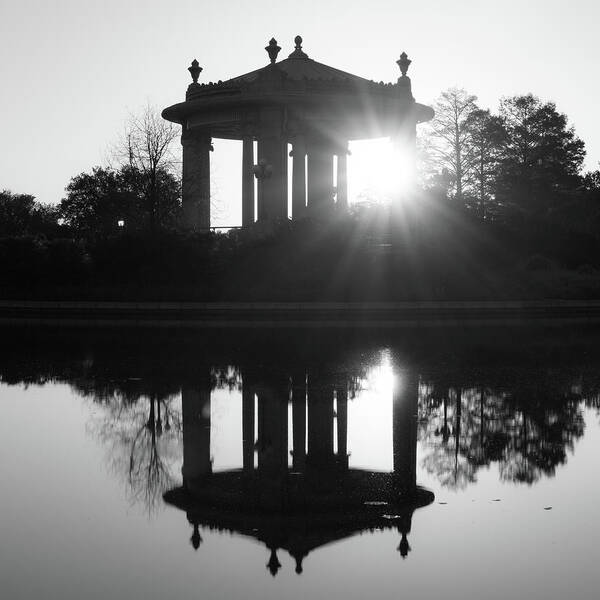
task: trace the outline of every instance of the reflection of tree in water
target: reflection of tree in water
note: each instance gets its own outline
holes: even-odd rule
[[[279,371],[309,369],[320,377],[347,382],[349,400],[368,385],[369,369],[381,363],[380,341],[364,342],[363,335],[346,337],[337,334],[316,341],[313,333],[299,340],[285,332],[260,337],[223,334],[184,337],[161,332],[144,335],[137,332],[122,335],[116,347],[113,333],[33,335],[18,331],[0,349],[0,380],[6,384],[69,383],[78,394],[91,398],[97,408],[91,427],[107,446],[111,465],[129,485],[132,497],[151,506],[167,474],[177,473],[172,456],[179,456],[181,430],[179,394],[183,382],[193,381],[200,372],[210,374],[212,387],[241,389],[240,369],[225,366],[211,369],[209,364],[242,364],[246,372],[258,364],[278,366]],[[419,332],[418,341],[392,343],[392,356],[410,356],[425,369],[438,369],[441,364],[454,365],[455,372],[445,378],[421,376],[419,437],[424,446],[423,465],[449,487],[463,487],[476,480],[479,469],[495,464],[504,480],[530,483],[544,476],[552,476],[557,466],[563,464],[583,430],[582,403],[600,414],[600,382],[597,338],[582,337],[581,346],[565,345],[563,337],[553,345],[545,338],[518,346],[512,334],[490,355],[473,351],[474,343],[453,340],[450,350],[440,337],[428,338]],[[489,370],[474,377],[460,369],[462,363]],[[495,369],[510,356],[510,364],[523,364],[522,369]],[[496,347],[499,341],[485,339],[482,348]],[[540,364],[549,365],[549,372],[534,371]],[[576,365],[577,373],[569,372],[567,365]]]
[[[213,367],[211,370],[211,385],[212,389],[227,389],[230,391],[242,391],[242,379],[240,369],[234,366],[229,365],[225,367]]]
[[[559,388],[553,388],[550,380],[531,385],[526,385],[512,393],[508,400],[508,404],[512,409],[511,414],[504,419],[504,429],[509,442],[504,459],[500,465],[500,476],[506,480],[529,483],[536,481],[543,475],[553,476],[557,465],[563,465],[567,459],[567,453],[573,451],[575,441],[583,435],[584,421],[581,406],[581,397]]]
[[[154,381],[147,378],[129,378],[121,381],[82,377],[71,383],[79,394],[91,398],[100,408],[90,426],[99,439],[107,448],[111,470],[125,480],[132,502],[143,504],[151,514],[162,505],[162,494],[175,484],[175,476],[181,459],[182,425],[180,389],[161,380]],[[230,366],[211,368],[210,373],[210,385],[212,389],[241,390],[241,376],[238,368]]]
[[[436,474],[442,485],[454,488],[464,488],[468,483],[476,480],[476,471],[487,459],[481,441],[477,441],[476,415],[470,410],[472,402],[470,390],[452,389],[442,386],[421,386],[419,408],[419,440],[427,439],[432,451],[423,458],[423,466],[428,471]]]
[[[593,409],[595,409],[598,416],[600,419],[600,374],[590,382],[590,378],[587,378],[583,381],[577,383],[572,392],[581,394],[585,401],[586,407]]]
[[[422,463],[425,469],[438,477],[442,485],[452,488],[463,488],[476,480],[478,469],[497,463],[502,480],[530,484],[545,476],[553,476],[557,466],[566,463],[568,452],[573,452],[574,442],[583,435],[584,427],[582,408],[582,389],[578,390],[569,382],[552,377],[538,377],[497,388],[471,385],[459,386],[440,381],[421,384],[419,410],[419,438],[427,448]]]
[[[149,398],[150,408],[147,422],[137,432],[131,443],[129,457],[128,482],[134,501],[143,503],[151,513],[161,502],[162,495],[173,483],[172,466],[179,458],[179,443],[181,427],[180,414],[172,412],[169,400]],[[176,427],[172,428],[175,421]]]
[[[158,393],[150,393],[131,400],[120,394],[102,398],[93,398],[98,402],[99,410],[95,412],[90,428],[102,443],[107,447],[110,469],[124,479],[132,502],[143,504],[151,514],[162,504],[162,494],[175,483],[174,475],[181,456],[181,437],[182,427],[181,412],[178,394],[160,396]]]

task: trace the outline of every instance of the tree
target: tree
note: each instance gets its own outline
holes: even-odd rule
[[[595,170],[587,172],[582,178],[582,185],[585,191],[594,193],[600,196],[600,169]]]
[[[573,128],[568,126],[567,117],[557,111],[554,103],[544,103],[532,94],[501,99],[500,112],[507,134],[498,177],[498,195],[504,202],[514,204],[531,212],[536,212],[549,205],[552,200],[558,198],[561,192],[574,189],[580,182],[579,174],[585,154],[584,143],[576,135]]]
[[[455,199],[462,203],[472,175],[473,159],[470,143],[471,132],[469,126],[471,116],[478,108],[476,104],[477,97],[468,93],[463,89],[451,88],[441,94],[435,104],[435,116],[431,124],[426,143],[428,153],[435,166],[436,171],[446,170],[451,180]]]
[[[165,167],[160,167],[153,173],[153,192],[156,202],[157,211],[148,210],[149,203],[148,199],[147,174],[134,167],[125,165],[119,172],[124,185],[138,200],[137,205],[140,211],[145,214],[144,222],[153,231],[157,228],[164,230],[176,229],[179,225],[181,214],[181,184],[179,178]]]
[[[173,152],[173,143],[178,135],[178,130],[174,124],[163,119],[158,111],[152,105],[147,105],[141,114],[131,116],[126,126],[124,137],[118,145],[115,152],[116,157],[122,167],[128,166],[137,176],[134,180],[137,187],[137,194],[143,198],[149,217],[150,227],[153,231],[164,225],[166,208],[162,193],[166,175],[175,178],[174,169],[176,162]]]
[[[472,194],[477,200],[477,210],[482,220],[487,219],[491,201],[495,198],[495,185],[503,146],[506,139],[506,133],[501,118],[491,114],[489,110],[477,109],[470,113],[466,120],[466,127],[468,134],[466,145],[468,149],[467,155],[471,157],[471,180]]]
[[[0,236],[47,235],[55,234],[59,229],[57,221],[57,211],[55,207],[36,202],[34,196],[26,194],[18,194],[5,190],[0,192]]]
[[[109,168],[95,167],[91,173],[82,173],[72,178],[66,189],[67,195],[61,201],[59,207],[59,213],[64,222],[73,232],[82,237],[89,238],[105,238],[118,231],[118,222],[122,221],[129,226],[138,227],[140,223],[140,212],[136,195],[130,191],[124,182],[120,172]]]
[[[82,173],[72,178],[66,189],[67,194],[59,206],[59,214],[66,224],[78,235],[89,239],[110,237],[120,231],[119,222],[128,231],[145,231],[150,225],[151,221],[147,211],[147,204],[144,189],[145,175],[132,167],[125,166],[118,170],[96,166],[91,173]],[[180,188],[178,180],[162,169],[158,169],[155,174],[155,192],[162,203],[161,222],[163,228],[174,227],[177,223],[180,207]]]

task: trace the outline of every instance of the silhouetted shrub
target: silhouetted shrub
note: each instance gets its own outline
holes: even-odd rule
[[[48,282],[57,283],[77,283],[82,282],[91,267],[90,260],[82,244],[73,240],[65,239],[57,239],[46,242],[42,247],[44,248],[46,272],[44,279]]]
[[[124,230],[115,235],[82,241],[28,237],[0,239],[0,273],[6,294],[22,297],[41,297],[134,300],[312,301],[371,301],[486,299],[545,297],[592,297],[599,295],[600,239],[595,235],[567,231],[554,221],[524,218],[517,222],[480,221],[476,215],[440,198],[426,197],[399,215],[382,206],[360,206],[348,215],[313,220],[285,221],[269,228],[201,234],[161,231],[154,234]]]
[[[523,269],[530,271],[547,271],[556,269],[557,267],[556,263],[546,257],[539,254],[532,255],[534,256],[527,257],[523,264]]]

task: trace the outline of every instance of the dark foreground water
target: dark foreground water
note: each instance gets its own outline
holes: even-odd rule
[[[588,329],[512,330],[501,328],[463,331],[456,329],[386,332],[131,330],[3,329],[0,361],[0,598],[245,598],[485,598],[596,599],[600,591],[600,333]]]

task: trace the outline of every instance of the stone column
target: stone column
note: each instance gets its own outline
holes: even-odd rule
[[[265,110],[261,115],[261,123],[258,138],[258,164],[263,166],[264,172],[259,179],[258,192],[258,221],[273,221],[287,219],[288,214],[287,205],[288,200],[287,169],[288,154],[287,149],[287,140],[283,134],[281,123],[282,116],[280,110]]]
[[[308,148],[307,172],[308,198],[307,207],[309,215],[319,214],[333,206],[333,154],[329,149],[317,142],[311,142]]]
[[[253,172],[254,160],[254,149],[252,136],[247,135],[242,138],[243,147],[242,166],[242,226],[246,228],[251,226],[255,220],[254,176]]]
[[[333,450],[333,426],[334,422],[333,405],[333,390],[322,382],[315,381],[309,374],[308,397],[308,451],[307,460],[311,466],[318,468],[326,468],[332,466],[335,461]]]
[[[210,454],[210,385],[207,380],[206,385],[192,388],[188,387],[182,389],[183,450],[183,461],[182,474],[184,487],[188,487],[189,483],[211,473],[212,465]]]
[[[395,379],[393,403],[393,467],[399,489],[403,492],[409,494],[414,492],[416,487],[416,460],[418,399],[419,381],[417,373],[411,372],[405,373],[400,376],[396,374]]]
[[[271,476],[284,476],[287,472],[287,448],[288,420],[287,391],[283,383],[277,382],[274,386],[261,384],[256,387],[258,399],[258,472]]]
[[[251,473],[254,469],[255,420],[255,395],[253,389],[244,377],[242,392],[242,427],[243,461],[243,469],[244,473]]]
[[[292,183],[292,219],[304,218],[306,210],[306,146],[304,136],[298,135],[294,140],[292,154],[293,160]]]
[[[185,130],[185,124],[181,140],[183,148],[182,201],[185,226],[192,230],[205,231],[210,230],[210,153],[212,149],[211,138],[207,132],[198,132],[191,130]]]
[[[292,381],[292,412],[293,434],[293,470],[297,472],[302,472],[305,470],[306,456],[306,385],[305,381],[306,377],[303,370],[293,374]]]
[[[392,142],[395,147],[396,153],[400,156],[401,162],[398,166],[401,176],[404,182],[405,193],[410,193],[413,189],[416,178],[416,118],[412,110],[408,109],[407,114],[393,137]]]
[[[405,125],[405,129],[403,137],[405,141],[406,153],[406,166],[408,173],[409,184],[413,186],[416,179],[416,155],[417,151],[416,144],[416,122],[412,119]]]
[[[343,210],[347,210],[348,206],[348,193],[347,170],[347,145],[344,147],[337,156],[337,200],[336,204],[338,209]]]
[[[412,202],[416,191],[416,121],[410,109],[392,139],[398,163],[397,167],[398,171],[396,175],[400,188],[392,203],[392,220],[396,228],[400,227],[405,232],[401,235],[418,236],[421,229],[419,225],[419,204]]]
[[[348,424],[348,396],[347,385],[337,387],[336,397],[337,399],[337,451],[338,463],[341,468],[346,469],[348,468],[347,434]]]
[[[338,157],[337,180],[337,200],[336,204],[338,209],[343,210],[347,210],[348,206],[348,149],[346,145],[337,156]]]

